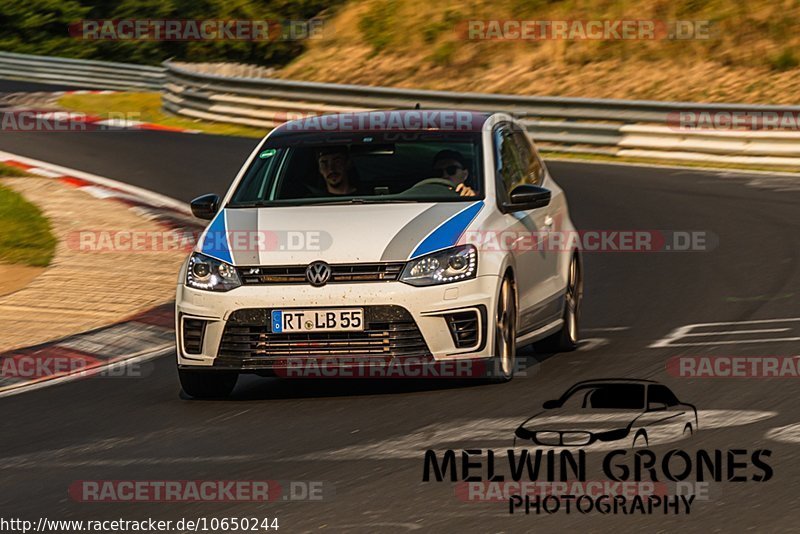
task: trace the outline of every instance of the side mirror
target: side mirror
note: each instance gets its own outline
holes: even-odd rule
[[[547,206],[550,202],[551,198],[551,191],[547,189],[534,185],[528,184],[523,184],[514,188],[510,194],[510,202],[502,207],[507,211],[514,211],[535,209]]]
[[[647,406],[647,411],[662,411],[667,409],[667,405],[666,403],[656,402],[649,402]]]
[[[190,204],[193,215],[198,218],[207,220],[211,220],[216,214],[219,208],[220,199],[218,195],[214,194],[206,194],[192,200]]]
[[[548,410],[551,409],[559,408],[560,404],[558,400],[549,400],[543,403],[543,408]]]

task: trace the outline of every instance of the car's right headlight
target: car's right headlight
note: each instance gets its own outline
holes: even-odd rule
[[[235,267],[227,263],[205,255],[196,252],[191,255],[187,268],[186,279],[186,285],[193,288],[212,291],[227,291],[240,286],[241,282]]]
[[[426,286],[449,283],[474,278],[477,274],[477,251],[473,245],[463,245],[435,252],[412,260],[407,263],[400,277],[400,281],[416,286]]]

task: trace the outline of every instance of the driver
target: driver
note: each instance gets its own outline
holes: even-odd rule
[[[446,149],[437,153],[433,161],[433,172],[435,177],[441,177],[452,182],[455,187],[455,191],[459,193],[461,197],[468,196],[476,196],[476,192],[465,183],[469,176],[465,158],[458,151]]]
[[[359,188],[353,172],[349,164],[349,152],[346,146],[338,146],[334,145],[321,148],[317,151],[318,169],[320,174],[324,180],[327,194],[334,196],[350,195],[359,194]]]

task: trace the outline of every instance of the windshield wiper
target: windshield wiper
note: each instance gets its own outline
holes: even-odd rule
[[[288,199],[280,202],[270,201],[259,201],[230,204],[225,207],[234,209],[239,208],[278,207],[303,206],[330,205],[376,204],[389,203],[415,203],[436,202],[440,200],[428,199],[406,199],[398,198],[380,199],[380,197],[372,199],[368,198],[356,197],[355,198],[339,200],[323,200],[306,202],[301,199]]]
[[[227,205],[226,208],[236,209],[239,208],[249,208],[264,207],[273,206],[277,205],[273,202],[267,201],[256,201],[252,202],[241,202],[233,204],[232,203]]]
[[[429,200],[409,199],[380,199],[380,197],[374,198],[365,198],[358,197],[350,199],[333,201],[321,201],[304,203],[301,205],[340,205],[363,204],[401,203],[407,203],[430,202]]]

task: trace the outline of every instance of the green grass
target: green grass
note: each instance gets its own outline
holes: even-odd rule
[[[14,167],[0,163],[0,177],[20,177],[28,175],[26,172],[16,167]]]
[[[57,240],[52,234],[49,222],[37,207],[24,199],[20,194],[0,185],[0,262],[19,264],[42,267],[47,266],[53,257]],[[0,165],[0,176],[19,176],[25,174],[13,168]]]
[[[116,118],[121,112],[131,119],[172,127],[186,129],[198,130],[208,134],[262,138],[268,131],[257,128],[230,124],[195,120],[171,115],[164,112],[161,107],[161,94],[156,92],[124,92],[112,94],[65,95],[59,99],[59,104],[69,110],[108,118],[112,112]]]

